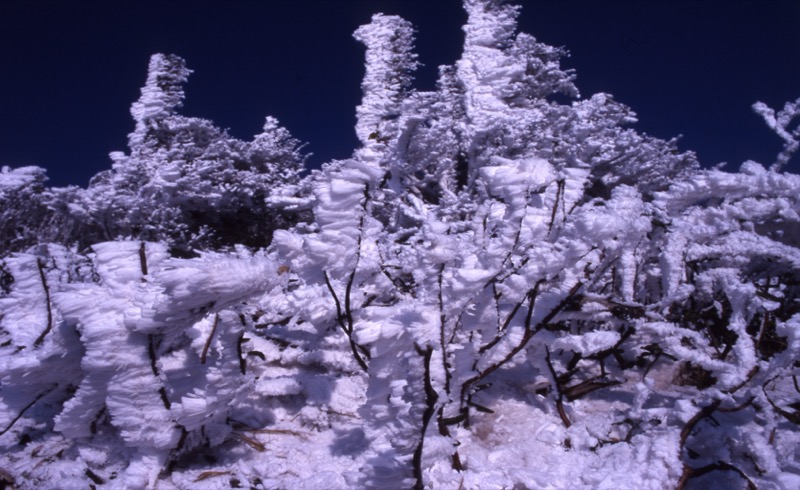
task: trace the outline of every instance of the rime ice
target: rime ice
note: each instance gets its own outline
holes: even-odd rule
[[[302,146],[271,116],[251,143],[234,139],[208,121],[178,114],[189,71],[177,55],[154,55],[140,99],[134,103],[130,153],[112,153],[112,169],[97,176],[87,189],[48,189],[41,168],[1,169],[0,183],[3,241],[0,277],[0,482],[20,488],[222,488],[460,488],[661,489],[703,485],[719,488],[797,488],[800,484],[800,390],[798,386],[800,251],[800,177],[780,170],[797,146],[797,101],[777,113],[760,103],[754,108],[786,144],[772,168],[748,161],[735,173],[701,169],[693,154],[630,128],[636,114],[606,93],[580,98],[573,73],[560,67],[564,52],[515,31],[518,8],[498,0],[466,0],[465,53],[454,65],[441,67],[436,91],[414,90],[413,26],[399,17],[378,14],[354,35],[366,48],[366,70],[355,130],[362,144],[349,159],[330,162],[301,180]]]

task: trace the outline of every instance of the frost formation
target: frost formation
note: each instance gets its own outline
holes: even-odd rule
[[[797,488],[800,484],[800,364],[800,200],[800,176],[781,171],[797,148],[797,100],[778,113],[759,103],[754,108],[786,143],[772,168],[746,161],[738,173],[702,169],[693,154],[632,129],[636,114],[606,93],[580,98],[573,73],[559,65],[565,53],[516,30],[517,7],[498,0],[464,0],[468,17],[463,58],[441,69],[435,92],[413,90],[413,28],[399,17],[378,14],[354,35],[366,48],[366,71],[355,130],[362,144],[349,159],[330,162],[302,179],[302,146],[271,117],[252,142],[237,141],[208,121],[178,114],[189,70],[177,55],[153,55],[140,100],[133,104],[129,154],[112,153],[112,169],[96,176],[87,188],[46,189],[43,169],[3,167],[0,177],[2,251],[0,286],[0,482],[14,488],[629,488]]]

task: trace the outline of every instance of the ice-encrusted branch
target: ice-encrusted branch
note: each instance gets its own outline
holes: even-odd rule
[[[363,99],[357,110],[356,134],[364,146],[379,143],[385,143],[395,136],[397,129],[397,120],[401,113],[402,104],[410,89],[413,72],[418,65],[413,49],[414,35],[412,25],[401,17],[377,14],[372,17],[371,23],[360,27],[354,34],[355,38],[367,46],[366,59],[366,72],[362,83]]]
[[[34,342],[34,347],[40,346],[44,341],[48,333],[52,330],[53,324],[53,314],[51,300],[50,290],[44,268],[44,265],[41,259],[37,259],[37,267],[41,284],[44,294],[44,299],[46,304],[47,318],[46,328]]]
[[[176,55],[159,53],[152,56],[149,63],[147,80],[141,91],[141,98],[131,106],[131,113],[136,123],[136,128],[129,136],[129,145],[133,147],[142,144],[154,121],[174,114],[176,109],[180,107],[185,96],[182,85],[188,80],[191,70],[187,69],[184,60]]]
[[[762,102],[758,102],[753,105],[753,110],[763,118],[766,123],[780,138],[784,140],[784,147],[781,153],[777,157],[776,161],[773,166],[777,170],[781,169],[787,164],[794,154],[800,147],[800,103],[800,98],[792,102],[786,102],[782,110],[777,112]]]

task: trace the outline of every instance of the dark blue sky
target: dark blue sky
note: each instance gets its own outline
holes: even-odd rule
[[[417,88],[433,89],[437,65],[453,63],[460,55],[464,17],[459,0],[103,0],[1,0],[0,13],[0,165],[38,165],[48,168],[52,185],[85,185],[93,174],[109,167],[108,152],[126,150],[126,137],[134,126],[128,111],[145,79],[148,57],[157,51],[182,55],[194,73],[189,80],[184,114],[211,119],[237,137],[248,139],[260,131],[265,116],[273,115],[315,154],[308,163],[317,166],[330,159],[348,157],[356,146],[353,127],[363,71],[363,47],[352,39],[351,32],[377,12],[402,15],[418,28],[417,48],[425,67],[418,73]],[[683,133],[682,148],[695,150],[705,166],[728,160],[734,169],[746,158],[770,164],[782,145],[749,107],[758,99],[776,108],[800,96],[800,0],[521,0],[520,29],[547,43],[567,47],[572,54],[563,64],[578,71],[577,83],[584,96],[604,90],[639,113],[640,129],[664,139]],[[790,166],[800,171],[797,155]]]

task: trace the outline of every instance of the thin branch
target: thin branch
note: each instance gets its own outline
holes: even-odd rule
[[[145,242],[141,242],[138,253],[139,254],[140,266],[142,274],[142,282],[146,282],[144,276],[148,276],[148,269],[146,253]]]
[[[698,411],[686,424],[682,430],[680,436],[680,448],[683,449],[689,436],[699,422],[703,419],[711,415],[721,405],[721,400],[715,400],[714,402]]]
[[[558,305],[557,305],[543,318],[537,324],[535,328],[531,328],[532,315],[536,300],[536,296],[532,294],[529,295],[528,313],[526,317],[525,326],[525,330],[520,341],[508,354],[498,361],[477,374],[465,382],[462,389],[462,402],[465,398],[466,390],[498,369],[509,362],[521,351],[525,348],[533,336],[542,328],[551,322],[573,299],[583,284],[580,280],[571,289]]]
[[[438,424],[439,434],[444,437],[451,438],[451,434],[448,428],[448,425],[453,425],[465,420],[466,416],[462,414],[453,418],[448,418],[444,417],[444,405],[439,407],[437,420]],[[455,449],[451,456],[451,465],[454,470],[459,471],[463,471],[464,467],[457,449]]]
[[[327,286],[334,299],[337,311],[337,322],[345,334],[349,341],[351,350],[358,364],[364,372],[368,372],[368,367],[362,355],[369,358],[369,353],[364,347],[357,344],[352,336],[352,323],[345,323],[345,318],[342,312],[340,301],[334,290],[329,277],[327,271],[323,271],[324,278]]]
[[[150,362],[151,371],[155,377],[159,377],[159,371],[157,366],[157,362],[154,335],[150,334],[147,335],[148,341],[148,354]]]
[[[356,270],[354,269],[351,273],[348,279],[345,290],[345,305],[344,309],[349,333],[353,332],[354,325],[354,321],[352,313],[351,304],[351,296],[352,286],[354,281]]]
[[[551,219],[548,228],[548,235],[550,234],[554,226],[557,213],[559,206],[559,201],[563,199],[562,194],[564,193],[565,181],[563,180],[557,180],[557,191],[551,215]]]
[[[229,471],[205,471],[200,473],[193,482],[198,482],[206,480],[210,478],[221,476],[226,476],[232,473]]]
[[[352,336],[354,329],[354,320],[351,307],[351,293],[356,273],[360,264],[364,221],[366,214],[366,206],[369,200],[368,191],[368,187],[365,186],[364,211],[359,222],[359,234],[357,240],[356,262],[347,282],[345,293],[345,314],[349,329],[349,336],[352,350],[363,370],[366,372],[367,368],[366,360],[371,358],[369,350],[363,346],[355,342]]]
[[[733,394],[744,386],[753,379],[760,369],[758,365],[755,365],[748,373],[744,381],[737,385],[729,389],[724,391],[724,393],[729,394]]]
[[[444,264],[441,264],[438,274],[438,304],[440,316],[440,347],[441,351],[443,368],[445,376],[445,391],[449,396],[450,390],[450,385],[452,376],[451,367],[448,361],[448,357],[446,337],[446,316],[444,312],[443,295],[443,278]]]
[[[432,385],[431,378],[431,361],[433,350],[429,344],[424,351],[415,343],[415,348],[418,354],[423,356],[424,370],[424,381],[425,403],[426,407],[422,417],[422,424],[420,440],[412,456],[413,472],[416,482],[414,486],[415,490],[420,490],[424,489],[424,485],[422,471],[422,455],[425,436],[431,419],[435,412],[435,406],[438,399],[438,395]]]
[[[737,406],[728,408],[723,408],[721,407],[717,410],[722,413],[732,413],[740,411],[752,405],[755,400],[756,396],[751,396],[748,400],[741,404]]]
[[[333,287],[328,274],[327,271],[323,271],[324,278],[329,291],[333,297],[337,312],[337,321],[344,332],[349,335],[348,329],[344,322],[344,318],[342,313],[342,309],[340,301]]]
[[[205,364],[207,359],[207,355],[214,335],[216,331],[219,320],[219,316],[220,315],[216,314],[214,320],[211,331],[206,341],[200,358],[201,364]]]
[[[689,479],[702,476],[713,471],[733,471],[746,481],[748,490],[757,490],[757,486],[755,484],[743,471],[729,463],[723,461],[719,461],[716,463],[711,464],[698,468],[694,468],[687,466],[685,466],[680,479],[676,487],[676,490],[683,490],[685,487]]]
[[[504,322],[498,333],[494,339],[479,349],[479,353],[482,354],[493,347],[502,340],[506,336],[510,323],[513,319],[525,300],[529,301],[528,313],[526,317],[526,332],[528,329],[530,324],[532,313],[532,307],[535,303],[536,297],[538,296],[539,290],[544,281],[542,278],[536,284],[533,289],[528,292],[515,306]]]
[[[25,413],[42,398],[54,390],[57,386],[57,385],[43,392],[38,395],[20,411],[20,412],[4,429],[0,431],[0,436],[1,436],[8,432],[19,419],[22,418]]]
[[[242,346],[246,340],[244,336],[246,334],[243,332],[241,332],[238,337],[237,342],[237,356],[239,361],[240,371],[242,375],[246,375],[246,361],[243,355],[243,351]]]
[[[549,371],[553,379],[553,383],[557,393],[556,407],[559,415],[565,427],[568,428],[572,425],[565,411],[563,404],[563,399],[564,395],[562,391],[560,382],[551,361],[549,348],[545,347],[546,354],[545,359]]]
[[[151,370],[155,378],[159,378],[159,370],[157,364],[156,348],[154,335],[150,334],[147,336],[148,340],[148,354],[150,361]],[[171,403],[168,397],[165,386],[161,385],[158,389],[158,392],[163,404],[167,410],[171,410]]]
[[[589,379],[571,386],[565,387],[563,389],[563,394],[567,399],[567,401],[573,401],[581,398],[584,396],[597,390],[614,386],[620,385],[622,382],[618,380],[604,381],[598,381],[599,377]]]
[[[43,262],[39,259],[37,259],[37,265],[42,286],[45,294],[45,298],[47,309],[47,324],[46,328],[34,342],[34,347],[38,347],[43,343],[46,336],[52,329],[53,325],[53,318],[50,294],[50,290],[47,281]]]
[[[797,425],[800,425],[800,414],[796,413],[789,412],[779,406],[771,399],[767,393],[766,389],[766,385],[773,381],[776,378],[773,378],[768,381],[762,386],[762,390],[767,400],[776,412],[790,422]]]

